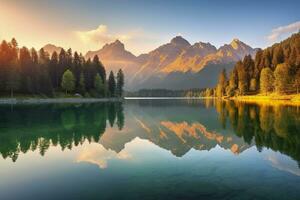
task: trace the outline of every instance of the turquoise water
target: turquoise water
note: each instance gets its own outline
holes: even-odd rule
[[[288,106],[262,106],[229,102],[192,100],[151,100],[128,100],[123,103],[113,103],[70,105],[26,105],[0,106],[0,199],[197,199],[300,199],[300,108]]]

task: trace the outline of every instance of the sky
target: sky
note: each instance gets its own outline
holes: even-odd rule
[[[188,0],[184,1],[178,0],[151,0],[147,1],[137,0],[21,0],[0,0],[0,40],[9,40],[15,36],[20,46],[34,47],[38,49],[49,43],[66,48],[71,48],[85,54],[88,50],[98,50],[106,43],[110,43],[118,39],[124,43],[126,49],[137,55],[148,52],[169,41],[175,36],[180,35],[186,39],[192,44],[199,41],[208,42],[218,47],[231,42],[233,38],[237,38],[253,47],[264,48],[287,37],[300,30],[300,14],[299,10],[300,0],[271,1],[255,0],[225,0]]]

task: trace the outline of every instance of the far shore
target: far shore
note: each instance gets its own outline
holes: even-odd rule
[[[0,105],[7,104],[43,104],[62,103],[88,103],[107,102],[120,102],[124,99],[120,98],[0,98]]]
[[[300,106],[300,94],[295,95],[281,95],[283,96],[275,95],[267,95],[269,96],[261,95],[248,95],[244,96],[226,97],[219,98],[217,97],[135,97],[113,98],[96,98],[70,97],[50,98],[32,97],[2,98],[0,96],[0,105],[11,104],[46,104],[69,103],[86,103],[109,102],[121,102],[125,99],[155,99],[159,100],[167,99],[189,100],[206,99],[216,99],[231,100],[235,101],[248,103],[267,104],[271,105],[276,104],[293,105]]]

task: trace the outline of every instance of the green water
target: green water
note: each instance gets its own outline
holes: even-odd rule
[[[0,199],[150,199],[271,199],[300,199],[300,107],[280,106],[261,106],[229,102],[192,100],[127,100],[123,104],[117,103],[70,105],[28,105],[0,106]]]

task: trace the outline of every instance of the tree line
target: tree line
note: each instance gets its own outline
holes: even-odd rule
[[[141,89],[137,91],[131,92],[126,92],[126,96],[129,97],[200,97],[203,92],[203,89],[193,88],[194,89],[178,90],[160,89]]]
[[[116,78],[112,70],[107,79],[106,70],[96,54],[92,59],[86,59],[76,51],[73,53],[71,48],[66,51],[62,48],[59,53],[55,51],[51,55],[42,48],[38,52],[34,48],[30,49],[26,47],[18,48],[18,43],[14,38],[9,42],[3,40],[0,46],[0,95],[5,97],[9,95],[13,97],[14,93],[25,95],[41,95],[49,97],[62,95],[64,93],[69,95],[76,93],[86,97],[119,97],[123,96],[124,78],[123,70],[119,69]]]
[[[225,69],[220,73],[217,86],[213,89],[206,89],[204,96],[216,96],[220,97],[225,96],[229,96],[248,95],[261,93],[262,94],[268,95],[274,92],[279,95],[299,93],[300,87],[300,32],[291,36],[291,37],[264,50],[258,50],[254,59],[249,55],[245,56],[243,60],[237,62],[228,77]]]

